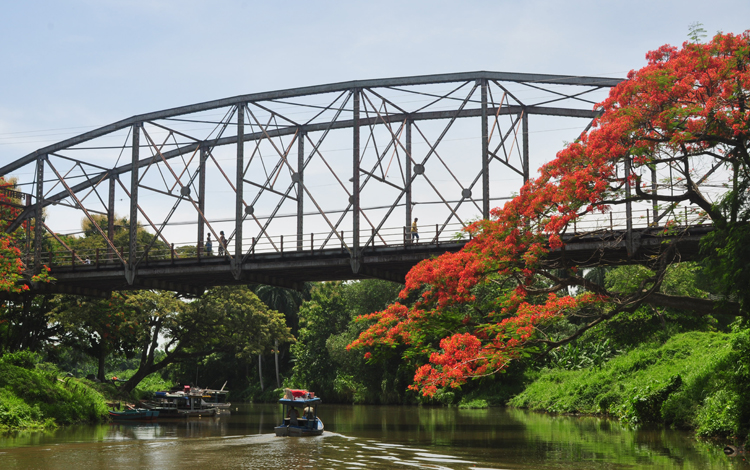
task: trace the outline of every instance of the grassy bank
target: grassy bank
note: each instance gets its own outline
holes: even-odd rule
[[[55,366],[44,364],[37,365],[38,356],[28,352],[19,352],[0,356],[0,432],[18,429],[41,429],[77,423],[98,422],[106,419],[107,409],[104,395],[86,381],[63,376]]]
[[[533,380],[523,391],[508,402],[511,406],[549,412],[600,414],[615,416],[625,422],[634,424],[652,422],[693,429],[701,436],[720,436],[747,439],[750,419],[750,333],[746,330],[731,334],[704,332],[691,332],[675,335],[663,344],[642,345],[595,368],[579,370],[546,370],[530,373]]]

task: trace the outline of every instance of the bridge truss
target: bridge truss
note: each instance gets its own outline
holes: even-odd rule
[[[35,231],[26,235],[27,266],[33,271],[51,263],[59,291],[95,294],[118,289],[159,287],[192,292],[211,285],[257,281],[293,287],[303,280],[373,277],[401,280],[408,267],[426,257],[462,246],[460,229],[473,219],[489,216],[490,209],[513,195],[530,176],[531,148],[544,148],[547,135],[529,126],[545,119],[565,120],[556,128],[567,129],[568,140],[574,140],[597,115],[593,105],[620,79],[519,73],[473,72],[346,82],[244,95],[134,116],[40,149],[0,168],[0,175],[17,176],[21,210],[6,230],[12,232],[29,220]],[[59,233],[74,232],[82,219],[89,235],[103,239],[105,248],[83,252],[45,250],[45,240],[56,239],[66,246]],[[408,230],[414,218],[419,218],[419,244],[413,244]],[[138,242],[139,227],[155,235],[146,243]],[[128,231],[127,246],[118,246],[116,234]],[[223,232],[227,242],[226,251],[219,253],[218,240]],[[213,242],[213,253],[207,253],[206,239]]]

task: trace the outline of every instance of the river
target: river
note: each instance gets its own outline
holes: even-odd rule
[[[277,405],[250,404],[233,406],[231,416],[143,423],[112,423],[90,426],[73,426],[43,433],[21,433],[0,437],[0,469],[49,469],[72,470],[137,469],[141,468],[190,470],[249,469],[391,469],[674,469],[750,469],[744,457],[729,458],[723,454],[721,446],[693,440],[688,433],[665,429],[630,429],[613,420],[590,417],[553,416],[510,409],[466,410],[448,408],[324,405],[318,410],[327,430],[322,436],[302,438],[276,438],[272,431],[282,415]]]

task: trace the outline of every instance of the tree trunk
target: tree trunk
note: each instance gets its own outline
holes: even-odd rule
[[[683,310],[692,311],[700,315],[706,315],[713,314],[739,316],[748,317],[747,312],[741,311],[739,302],[728,302],[722,303],[708,299],[704,299],[691,297],[675,296],[658,293],[653,293],[646,297],[644,303],[654,306],[674,308]]]
[[[152,367],[148,366],[149,367],[140,367],[136,372],[124,385],[120,387],[120,390],[125,393],[129,393],[134,390],[137,385],[146,377],[152,373]]]
[[[278,344],[278,340],[275,340],[275,347],[274,351],[275,361],[275,368],[276,376],[277,388],[281,388],[279,370],[279,365]]]
[[[260,382],[261,391],[264,391],[264,387],[262,371],[262,357],[260,353],[258,356],[258,367]]]
[[[105,382],[105,367],[106,351],[104,346],[100,344],[99,348],[98,367],[97,377],[101,382]]]

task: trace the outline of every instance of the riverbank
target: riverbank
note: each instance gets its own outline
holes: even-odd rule
[[[734,438],[738,441],[747,441],[750,414],[750,332],[746,330],[734,333],[690,332],[675,335],[662,344],[653,343],[643,344],[598,366],[574,370],[552,369],[530,370],[517,374],[509,374],[465,396],[457,403],[460,408],[477,408],[505,404],[514,407],[550,413],[600,415],[614,417],[626,424],[656,423],[669,427],[687,429],[702,437]],[[71,424],[100,422],[108,419],[106,402],[116,399],[117,390],[110,384],[97,384],[81,379],[66,377],[53,365],[36,363],[37,355],[21,352],[0,356],[0,432],[19,429],[42,429]]]
[[[657,423],[672,427],[691,429],[699,436],[732,438],[747,441],[750,415],[750,333],[746,330],[729,334],[710,332],[691,332],[675,335],[662,344],[644,344],[597,367],[578,370],[543,370],[528,373],[531,381],[523,391],[507,402],[512,407],[556,413],[575,413],[612,416],[630,424]]]
[[[35,354],[21,351],[0,356],[0,432],[22,429],[48,429],[63,425],[100,422],[107,419],[107,408],[104,390],[96,389],[89,381],[64,376],[53,364],[37,364],[38,358]]]

